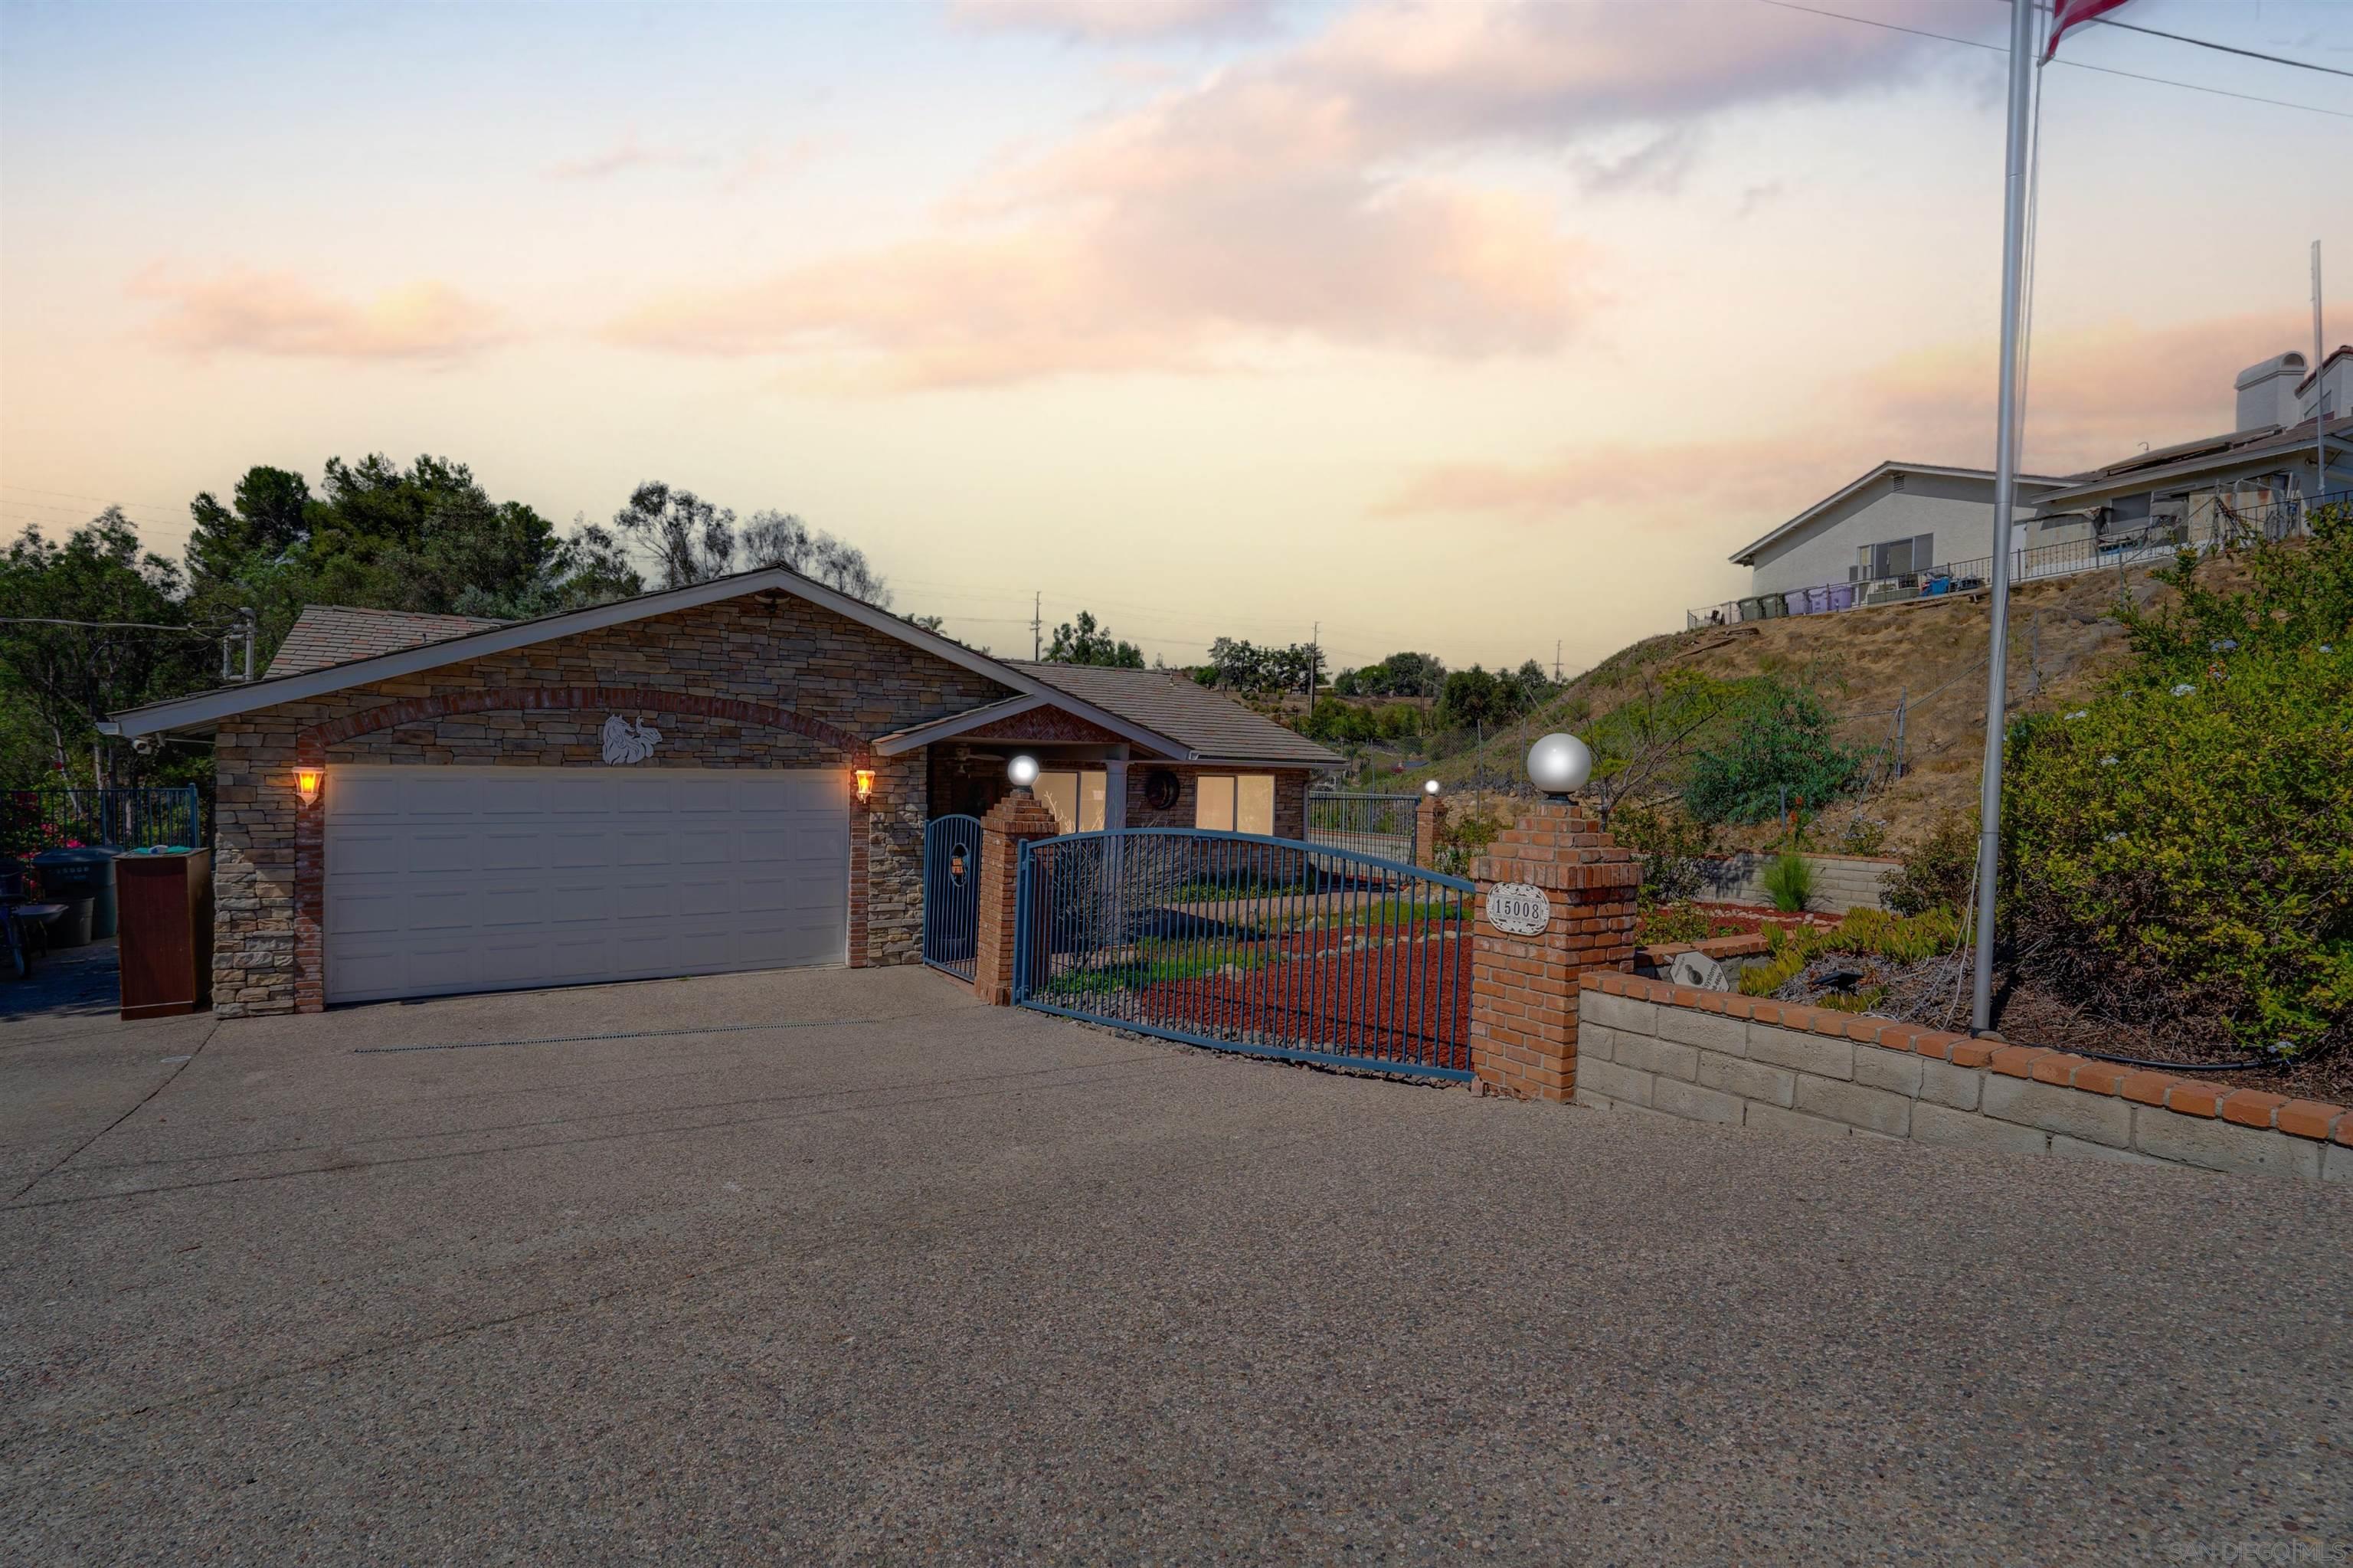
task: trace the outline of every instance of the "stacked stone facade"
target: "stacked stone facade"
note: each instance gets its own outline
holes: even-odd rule
[[[319,809],[301,810],[291,784],[297,761],[323,762],[331,791],[337,764],[603,767],[600,729],[610,714],[652,720],[664,737],[643,768],[875,768],[875,799],[853,824],[852,963],[911,962],[920,948],[922,827],[928,814],[923,758],[869,758],[866,740],[1010,695],[1009,688],[788,594],[767,591],[599,630],[225,719],[216,735],[215,1007],[226,1014],[280,1012],[320,1005],[323,984],[321,921],[325,874]]]

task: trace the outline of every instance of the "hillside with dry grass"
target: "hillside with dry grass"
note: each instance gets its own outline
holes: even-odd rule
[[[1482,745],[1400,776],[1409,788],[1434,776],[1458,799],[1488,803],[1519,779],[1527,741],[1553,728],[1585,729],[1622,704],[1656,690],[1671,671],[1687,668],[1718,680],[1775,673],[1815,686],[1832,707],[1842,741],[1876,747],[1880,760],[1865,796],[1828,811],[1817,827],[1816,842],[1835,839],[1842,823],[1859,813],[1884,821],[1891,846],[1917,841],[1946,815],[1975,809],[1986,713],[1985,663],[1989,632],[1988,594],[1980,592],[1835,613],[1691,630],[1649,639],[1621,651],[1574,680],[1546,707]],[[2107,613],[2125,591],[2143,604],[2169,592],[2141,569],[2126,576],[2102,572],[2022,585],[2012,595],[2008,688],[2011,714],[2063,706],[2089,694],[2126,657],[2123,630]],[[1733,832],[1731,842],[1765,843],[1778,833],[1769,826]]]

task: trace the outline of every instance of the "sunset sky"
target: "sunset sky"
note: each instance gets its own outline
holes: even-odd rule
[[[740,510],[786,508],[868,548],[906,613],[943,612],[953,634],[1026,657],[1033,588],[1050,623],[1089,607],[1151,653],[1194,661],[1213,636],[1323,641],[1337,665],[1419,646],[1457,663],[1595,659],[1739,587],[1725,555],[1883,458],[1989,463],[2001,170],[2000,54],[1896,27],[1998,44],[2008,15],[1999,0],[1820,0],[1887,28],[1753,0],[1577,3],[955,0],[944,5],[6,6],[0,24],[0,522],[62,529],[119,500],[156,548],[178,553],[190,496],[265,461],[316,476],[329,455],[445,453],[558,521],[607,518],[638,480],[663,478]],[[2353,339],[2353,81],[2094,26],[2071,37],[2047,75],[2028,466],[2057,472],[2229,427],[2235,370],[2309,339],[2308,243],[2323,239],[2335,277],[2329,343]],[[2353,5],[2137,0],[2118,18],[2353,70]],[[2312,112],[2107,72],[2130,72],[2331,111]]]

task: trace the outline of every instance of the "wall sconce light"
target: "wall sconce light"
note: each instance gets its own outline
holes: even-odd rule
[[[855,799],[861,806],[870,800],[875,786],[876,771],[870,768],[860,768],[853,771]]]
[[[1035,758],[1023,753],[1013,758],[1008,766],[1008,777],[1016,788],[1026,789],[1033,786],[1039,774],[1039,765]]]
[[[299,767],[295,771],[295,790],[302,805],[306,807],[315,805],[322,792],[323,782],[323,769],[317,767]]]

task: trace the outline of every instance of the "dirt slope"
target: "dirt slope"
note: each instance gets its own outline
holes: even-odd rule
[[[1887,822],[1891,844],[1907,842],[1925,833],[1944,813],[1975,807],[1984,731],[1989,597],[1978,594],[1672,634],[1633,644],[1576,679],[1555,705],[1488,744],[1405,776],[1413,786],[1434,775],[1452,790],[1482,795],[1481,783],[1518,779],[1526,740],[1552,726],[1575,728],[1581,715],[1605,714],[1669,670],[1688,665],[1718,679],[1776,672],[1813,682],[1839,712],[1843,737],[1895,750],[1898,708],[1902,708],[1902,777],[1877,785],[1859,809]],[[2008,691],[2012,713],[2063,705],[2090,694],[2125,658],[2123,631],[2106,614],[2123,590],[2142,603],[2165,591],[2141,570],[2122,580],[2112,571],[2021,585],[2013,594]],[[1852,810],[1842,808],[1824,819],[1827,835]]]

